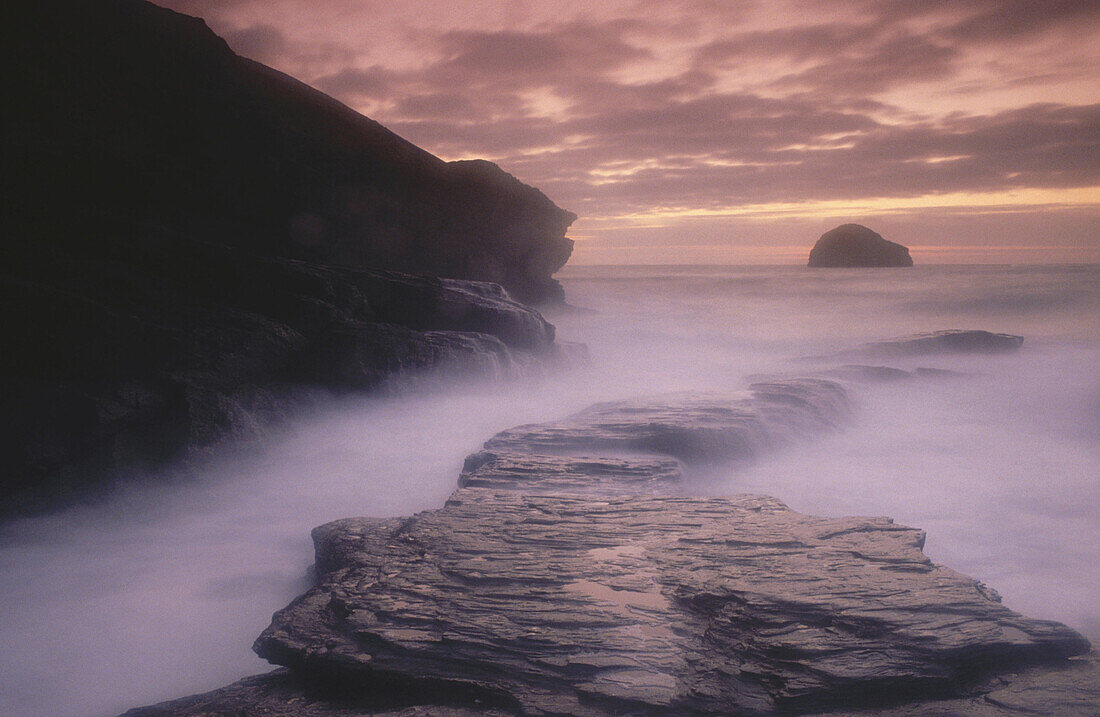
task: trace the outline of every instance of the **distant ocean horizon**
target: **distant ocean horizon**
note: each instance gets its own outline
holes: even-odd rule
[[[674,268],[685,267],[716,270],[736,268],[759,267],[778,268],[782,267],[812,269],[804,262],[694,262],[672,263],[650,262],[576,262],[571,260],[555,274],[570,273],[575,270],[593,268],[616,268],[633,267],[656,268]],[[1100,262],[1083,261],[1077,262],[930,262],[926,261],[911,267],[885,267],[886,270],[908,270],[935,267],[991,267],[995,268],[1012,267],[1099,267]],[[823,269],[814,267],[813,271],[862,271],[876,269],[854,268],[850,269],[838,268]]]

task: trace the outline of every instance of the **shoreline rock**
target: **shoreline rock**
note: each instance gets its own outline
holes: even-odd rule
[[[564,420],[503,431],[467,460],[458,488],[443,507],[401,519],[347,518],[314,529],[317,585],[276,614],[253,648],[258,654],[291,670],[246,680],[218,691],[127,713],[147,715],[264,710],[266,714],[336,715],[352,709],[381,714],[447,713],[559,715],[803,714],[845,710],[926,710],[941,700],[992,705],[988,714],[1010,714],[979,696],[992,693],[1038,709],[1079,705],[1100,696],[1100,673],[1092,656],[1076,666],[1068,658],[1089,653],[1089,641],[1060,623],[1023,617],[1003,606],[997,593],[975,580],[933,563],[923,554],[924,532],[877,517],[821,518],[797,514],[772,497],[757,495],[710,498],[679,496],[684,479],[680,461],[742,458],[744,419],[802,432],[830,428],[839,385],[823,380],[788,380],[759,384],[749,398],[672,397],[601,404]]]
[[[16,181],[2,197],[8,225],[0,292],[6,349],[0,357],[0,415],[11,428],[0,439],[0,515],[47,510],[109,488],[121,472],[140,476],[187,452],[224,439],[245,439],[286,414],[311,391],[371,390],[396,377],[423,370],[489,377],[522,373],[537,363],[560,363],[578,352],[554,346],[553,327],[523,303],[561,303],[563,290],[551,275],[567,261],[573,244],[564,234],[576,216],[487,161],[444,162],[326,95],[288,76],[237,55],[200,20],[139,0],[104,0],[92,3],[33,3],[25,7],[7,50],[14,71],[5,111],[4,156]]]
[[[1020,349],[1024,342],[1024,337],[1010,334],[996,333],[980,330],[966,330],[954,329],[921,334],[906,338],[868,344],[857,350],[865,355],[886,356],[903,356],[926,355],[944,353],[983,354],[1011,353]]]
[[[549,369],[569,359],[554,343],[554,328],[535,311],[514,301],[497,285],[317,265],[299,261],[255,257],[222,247],[204,247],[195,258],[172,247],[163,260],[205,266],[208,286],[151,270],[138,273],[98,259],[54,262],[50,283],[1,284],[17,313],[7,327],[22,339],[4,354],[0,408],[10,427],[0,439],[0,455],[7,469],[0,487],[0,511],[16,513],[55,508],[109,487],[121,477],[150,470],[172,459],[223,440],[249,440],[288,415],[314,392],[374,391],[407,377],[433,374],[500,380]],[[226,296],[215,272],[230,272],[237,278],[233,293]],[[157,249],[151,241],[139,249],[148,255]]]
[[[845,361],[844,365],[833,366],[832,375],[847,374],[852,377],[862,373],[865,378],[871,378],[877,373],[879,379],[886,379],[892,371],[895,378],[902,378],[903,370],[892,366],[871,366],[846,362],[870,359],[903,361],[903,365],[911,366],[908,360],[947,355],[996,355],[1011,354],[1020,350],[1026,340],[1023,336],[970,329],[948,329],[863,344],[858,347],[820,355],[800,357],[797,361],[819,363]],[[912,368],[913,374],[929,377],[936,375],[947,377],[953,373],[942,368],[917,366]]]
[[[365,715],[383,717],[501,717],[514,713],[488,707],[471,695],[457,695],[448,700],[449,704],[410,705],[416,701],[424,702],[423,692],[417,693],[418,686],[382,681],[366,682],[353,692],[346,685],[328,690],[317,687],[324,682],[318,677],[306,678],[283,668],[269,673],[245,678],[219,690],[126,712],[125,717],[181,717],[185,715],[263,715],[267,717],[358,717]],[[1042,665],[1018,670],[992,679],[968,697],[892,707],[810,713],[838,717],[1014,717],[1021,714],[1045,714],[1069,717],[1092,717],[1100,697],[1100,658],[1093,652],[1055,665]]]

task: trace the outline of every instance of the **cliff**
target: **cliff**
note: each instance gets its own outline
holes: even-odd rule
[[[563,235],[575,216],[486,161],[445,163],[339,103],[283,74],[235,55],[203,22],[138,0],[31,4],[21,10],[20,24],[6,23],[3,151],[8,179],[3,201],[6,224],[0,282],[6,348],[0,359],[0,413],[8,427],[0,438],[0,508],[53,503],[130,467],[153,466],[191,447],[254,431],[257,424],[286,412],[287,402],[316,386],[331,390],[375,388],[397,373],[446,367],[480,375],[514,374],[553,351],[553,327],[522,303],[561,300],[561,288],[550,275],[567,260],[573,243]]]
[[[25,22],[11,32],[13,101],[5,112],[4,154],[19,177],[12,202],[31,217],[62,212],[77,221],[83,243],[100,240],[98,222],[105,214],[180,232],[182,242],[199,237],[266,254],[323,262],[502,283],[519,300],[532,304],[561,298],[560,289],[549,276],[566,262],[573,243],[563,235],[575,216],[490,163],[481,161],[446,163],[331,98],[279,72],[234,54],[203,22],[138,0],[44,3],[27,10]]]

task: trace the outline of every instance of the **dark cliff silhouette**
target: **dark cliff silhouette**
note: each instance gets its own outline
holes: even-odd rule
[[[520,302],[561,301],[561,288],[550,276],[567,260],[573,243],[563,235],[575,216],[486,161],[446,163],[325,95],[281,73],[236,55],[201,21],[137,0],[26,4],[17,23],[4,23],[6,104],[2,114],[6,181],[0,293],[7,346],[0,359],[0,413],[7,426],[0,439],[0,506],[55,500],[127,467],[153,465],[190,447],[245,431],[255,413],[279,413],[285,387],[372,388],[396,372],[457,362],[492,372],[508,365],[516,353],[545,355],[552,349],[553,327],[492,285],[432,277],[499,282]]]
[[[13,101],[5,113],[5,156],[20,174],[15,198],[26,211],[67,215],[83,221],[85,240],[103,214],[264,253],[357,266],[499,282],[521,301],[537,303],[561,297],[550,275],[566,262],[573,243],[563,235],[575,216],[487,161],[445,163],[324,94],[270,68],[238,56],[200,20],[135,0],[109,1],[46,3],[27,11],[26,21],[9,31]]]

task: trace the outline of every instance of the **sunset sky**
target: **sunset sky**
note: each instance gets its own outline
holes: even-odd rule
[[[569,235],[578,241],[572,263],[804,263],[809,247],[823,231],[845,221],[858,221],[911,248],[916,262],[1100,262],[1100,2],[1049,0],[823,0],[812,2],[768,0],[553,0],[326,0],[158,0],[165,7],[200,16],[236,50],[325,91],[443,159],[488,158],[581,216]]]

